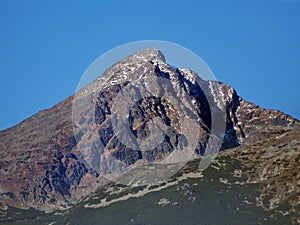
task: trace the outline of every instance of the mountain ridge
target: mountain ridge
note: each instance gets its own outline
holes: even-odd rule
[[[266,110],[242,99],[233,88],[220,82],[203,80],[194,72],[188,69],[174,68],[166,63],[165,58],[160,50],[148,49],[129,56],[113,65],[103,73],[103,75],[87,86],[81,89],[75,94],[50,108],[37,113],[13,127],[0,131],[0,152],[1,156],[0,173],[0,201],[4,206],[9,205],[21,208],[27,208],[32,207],[40,210],[51,211],[59,209],[67,209],[76,203],[81,198],[91,193],[106,182],[102,177],[106,173],[120,169],[118,164],[112,165],[107,160],[107,154],[113,155],[114,158],[120,161],[128,168],[137,163],[142,162],[150,163],[164,159],[174,151],[173,146],[179,143],[182,130],[176,126],[180,116],[171,104],[161,98],[143,98],[138,101],[138,106],[132,108],[130,123],[135,136],[142,139],[149,136],[148,120],[154,117],[159,117],[167,124],[168,138],[152,152],[140,152],[126,146],[120,142],[113,132],[112,118],[113,102],[121,91],[127,89],[136,95],[132,86],[141,85],[146,88],[144,93],[148,94],[147,81],[140,82],[146,78],[151,78],[151,86],[161,88],[159,82],[167,80],[171,84],[164,90],[164,94],[176,93],[176,98],[172,105],[186,105],[178,109],[188,113],[192,118],[199,119],[200,129],[196,152],[203,155],[210,138],[209,134],[214,120],[210,114],[212,109],[221,115],[225,115],[224,135],[221,128],[216,131],[216,138],[222,139],[222,150],[236,147],[246,142],[250,143],[262,138],[266,138],[272,133],[282,134],[298,125],[299,121],[277,110]],[[88,161],[83,155],[87,155],[94,160],[94,154],[99,155],[101,161]],[[78,115],[85,115],[74,122],[74,100]],[[90,151],[82,152],[81,147],[85,149],[92,145],[96,145]],[[95,114],[89,118],[89,110],[94,110]],[[96,163],[100,164],[99,168],[93,167]],[[96,131],[92,129],[94,123]],[[92,117],[95,121],[89,121]]]

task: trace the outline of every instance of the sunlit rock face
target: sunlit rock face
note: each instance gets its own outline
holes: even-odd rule
[[[300,123],[291,117],[277,110],[266,110],[242,99],[231,86],[215,81],[205,81],[197,73],[185,68],[175,68],[167,63],[162,52],[156,49],[147,49],[130,56],[113,65],[101,76],[76,94],[49,109],[41,111],[13,127],[0,132],[0,200],[3,205],[10,205],[20,208],[31,207],[48,211],[67,208],[105,183],[104,175],[123,171],[137,165],[159,162],[167,158],[176,151],[188,150],[199,156],[207,154],[207,145],[221,144],[217,150],[224,150],[264,139],[273,134],[282,134]],[[76,98],[76,118],[72,117],[72,107]],[[129,131],[127,142],[118,133]],[[114,117],[118,113],[120,118]],[[123,121],[127,122],[125,127]]]

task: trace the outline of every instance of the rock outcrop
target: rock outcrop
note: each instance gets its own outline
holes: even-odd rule
[[[267,138],[271,134],[282,134],[300,123],[297,120],[277,110],[266,110],[242,99],[231,86],[215,81],[206,81],[202,79],[194,72],[188,69],[176,68],[168,65],[162,53],[155,49],[147,49],[127,57],[110,67],[103,75],[74,95],[49,109],[41,111],[13,127],[0,132],[0,202],[4,205],[9,205],[21,208],[31,207],[48,211],[67,208],[78,201],[82,197],[90,193],[102,184],[102,177],[108,173],[119,171],[120,173],[125,169],[138,164],[158,162],[166,158],[177,149],[182,150],[186,147],[190,147],[198,155],[206,155],[208,145],[220,144],[220,150],[236,147],[244,143],[249,143]],[[163,133],[156,132],[158,136],[153,135],[153,120],[157,130],[161,129]],[[117,133],[130,131],[126,137]],[[142,141],[148,139],[144,146]],[[126,119],[127,127],[123,126]],[[146,147],[151,150],[145,152]],[[182,123],[185,118],[186,124]],[[116,117],[118,113],[122,116]]]

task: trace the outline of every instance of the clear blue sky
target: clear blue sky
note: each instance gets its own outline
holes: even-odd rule
[[[86,69],[98,56],[119,45],[134,41],[153,39],[175,42],[190,49],[203,58],[213,71],[218,79],[233,86],[242,97],[263,107],[279,109],[299,119],[300,115],[299,97],[300,71],[300,0],[257,0],[217,1],[213,0],[201,1],[165,1],[161,0],[143,1],[115,1],[111,0],[95,1],[32,1],[0,0],[0,72],[1,76],[0,89],[0,130],[12,126],[42,109],[48,108],[74,93],[78,82]]]

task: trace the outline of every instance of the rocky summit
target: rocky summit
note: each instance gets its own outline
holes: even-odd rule
[[[156,49],[147,49],[129,56],[113,65],[94,81],[70,97],[49,109],[41,111],[17,125],[0,132],[0,185],[1,221],[18,220],[20,212],[15,210],[22,210],[22,215],[31,209],[51,213],[72,213],[73,208],[104,188],[114,186],[106,177],[116,177],[137,167],[145,167],[162,162],[166,165],[176,163],[181,152],[189,152],[182,161],[205,157],[220,150],[220,155],[228,160],[235,160],[240,166],[227,173],[242,177],[240,183],[260,183],[265,186],[261,191],[259,207],[265,210],[273,210],[285,203],[293,210],[284,212],[296,214],[299,201],[296,197],[299,184],[299,131],[299,121],[277,110],[266,110],[241,98],[231,86],[220,82],[204,80],[195,72],[186,68],[177,68],[168,64],[162,52]],[[162,198],[159,205],[166,205],[171,202]],[[184,173],[191,164],[187,164],[180,173]],[[267,195],[270,202],[262,204]],[[285,142],[290,136],[290,143]],[[149,222],[136,224],[153,224]],[[223,167],[220,162],[217,167]]]

